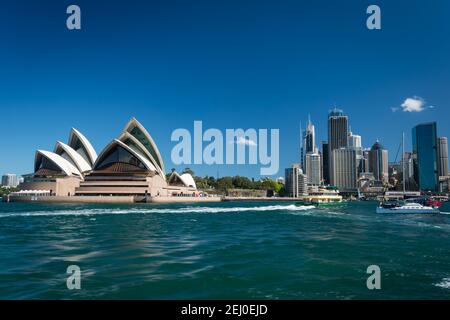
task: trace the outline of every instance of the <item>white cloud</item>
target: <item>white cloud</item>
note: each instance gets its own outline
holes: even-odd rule
[[[426,104],[425,100],[419,97],[412,97],[414,98],[409,98],[405,99],[405,100],[401,106],[404,112],[420,112],[426,109]]]
[[[244,137],[240,136],[240,138],[239,136],[236,142],[236,144],[240,145],[257,146],[257,143],[254,141],[250,139],[248,139]]]

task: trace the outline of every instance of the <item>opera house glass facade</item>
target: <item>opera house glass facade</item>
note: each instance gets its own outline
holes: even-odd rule
[[[436,122],[432,122],[430,123],[420,124],[413,128],[412,133],[414,168],[414,177],[421,191],[438,191],[439,184],[438,171],[437,142],[437,129]]]

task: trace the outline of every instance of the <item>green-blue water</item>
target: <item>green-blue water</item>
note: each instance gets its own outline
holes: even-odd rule
[[[376,203],[363,202],[316,209],[303,208],[287,203],[234,203],[187,205],[59,205],[0,203],[0,299],[290,299],[450,299],[450,215],[380,215],[375,213]],[[78,265],[81,269],[81,291],[71,291],[66,288],[66,270],[69,265]],[[366,286],[368,265],[378,265],[381,269],[381,290],[371,292]],[[442,211],[450,211],[448,205]]]

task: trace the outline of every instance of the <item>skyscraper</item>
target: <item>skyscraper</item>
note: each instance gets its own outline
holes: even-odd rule
[[[322,141],[321,145],[322,161],[322,174],[323,180],[325,184],[330,184],[329,165],[329,151],[328,142],[326,141]]]
[[[344,115],[343,111],[339,109],[335,108],[329,112],[328,117],[328,137],[329,159],[329,174],[331,179],[330,183],[336,185],[336,182],[333,180],[335,176],[333,172],[333,151],[337,149],[347,147],[348,143],[348,117]]]
[[[321,158],[320,154],[312,152],[310,152],[306,154],[305,166],[306,171],[305,171],[307,178],[307,184],[313,186],[319,186],[321,183]]]
[[[357,154],[356,149],[350,148],[341,148],[333,150],[332,158],[332,162],[333,184],[337,187],[342,191],[355,191],[357,188]]]
[[[348,147],[358,148],[362,148],[361,137],[360,135],[355,135],[351,132],[350,131],[348,138]]]
[[[305,154],[309,152],[315,152],[316,147],[315,138],[315,127],[312,123],[310,117],[308,119],[308,123],[307,127],[305,131],[304,140]]]
[[[285,184],[288,195],[291,197],[297,198],[304,195],[307,195],[307,186],[306,175],[304,175],[302,170],[299,164],[293,164],[292,167],[285,169]]]
[[[343,111],[339,109],[335,108],[329,112],[328,119],[328,140],[330,151],[343,147],[347,147],[348,143],[348,116],[344,115]]]
[[[388,151],[380,144],[378,139],[373,145],[369,152],[369,172],[373,173],[375,180],[380,181],[387,183],[389,179],[389,170],[388,155]]]
[[[310,117],[308,117],[308,122],[307,126],[305,130],[302,134],[302,142],[301,159],[302,169],[305,170],[306,168],[305,159],[306,161],[306,155],[309,153],[314,153],[318,152],[316,148],[315,133],[315,127],[312,123]]]
[[[448,142],[447,137],[438,137],[437,147],[438,157],[438,173],[439,177],[444,176],[448,176],[449,174],[448,152]]]
[[[361,137],[362,136],[353,134],[350,130],[348,138],[348,148],[351,148],[356,150],[357,156],[357,164],[358,170],[357,168],[358,174],[364,172],[364,164],[365,166],[364,160],[364,156],[362,146]]]
[[[412,131],[413,156],[414,166],[414,178],[421,191],[438,191],[439,186],[438,169],[437,135],[437,129],[436,122],[420,124],[414,127]]]

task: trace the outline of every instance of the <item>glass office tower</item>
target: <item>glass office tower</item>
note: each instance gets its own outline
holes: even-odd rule
[[[439,186],[438,169],[437,144],[437,129],[436,122],[420,124],[413,128],[412,133],[414,172],[414,178],[421,191],[438,191]]]

